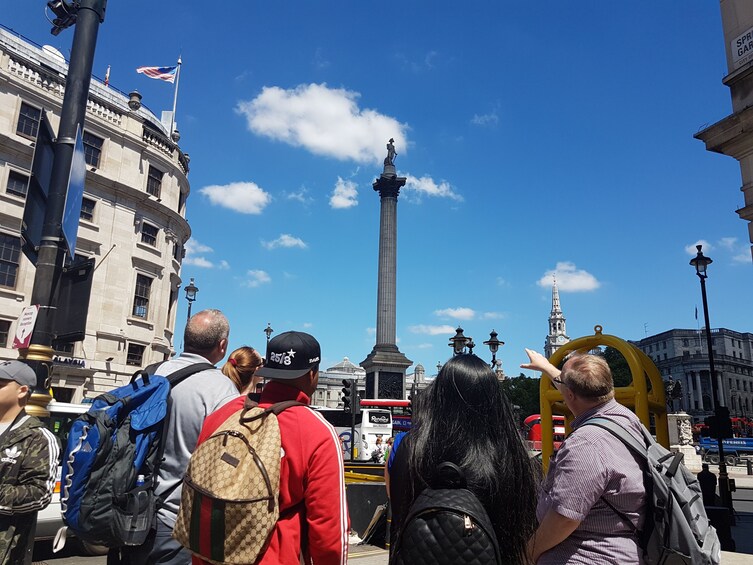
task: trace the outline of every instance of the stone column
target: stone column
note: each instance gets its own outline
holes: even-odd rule
[[[702,389],[700,375],[700,371],[696,371],[695,374],[696,385],[697,395],[697,405],[699,410],[704,410]]]
[[[376,343],[372,351],[360,365],[366,370],[366,398],[386,398],[401,399],[405,398],[405,371],[413,363],[398,350],[396,343],[396,289],[397,267],[397,201],[401,187],[405,185],[407,179],[396,175],[394,164],[389,162],[389,158],[385,160],[384,171],[373,184],[373,189],[380,194],[380,224],[378,270]]]
[[[695,409],[695,398],[693,384],[692,380],[692,376],[689,372],[685,374],[686,381],[688,394],[687,405],[687,409],[690,410]]]

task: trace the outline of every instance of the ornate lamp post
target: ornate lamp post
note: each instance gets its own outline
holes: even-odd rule
[[[697,245],[697,256],[688,262],[696,269],[696,273],[699,278],[701,287],[708,355],[709,362],[712,397],[715,409],[715,421],[717,432],[730,429],[731,425],[728,408],[720,405],[720,398],[723,392],[717,390],[718,381],[716,377],[713,352],[705,281],[707,277],[707,267],[713,262],[711,258],[704,256],[702,252],[702,245]],[[725,460],[722,433],[717,433],[718,449],[720,461],[719,466],[719,488],[722,505],[728,508],[732,511],[733,509],[730,491],[729,479]]]
[[[263,330],[266,335],[267,352],[268,354],[268,346],[270,339],[271,335],[274,331],[271,327],[270,323],[268,323],[266,328]]]
[[[187,320],[190,320],[191,316],[192,306],[193,302],[196,301],[196,297],[199,290],[199,288],[195,286],[194,282],[194,278],[190,278],[189,284],[184,288],[186,295],[186,299],[188,302],[188,307]]]
[[[464,335],[464,331],[461,327],[457,327],[455,336],[449,339],[449,346],[453,348],[453,355],[458,355],[464,353],[466,349],[472,355],[475,344],[472,337]],[[490,339],[482,343],[488,346],[492,354],[491,368],[495,369],[497,364],[496,355],[501,345],[505,345],[503,341],[498,340],[498,333],[493,330],[490,333]],[[438,363],[438,370],[442,366]]]
[[[496,369],[497,360],[496,359],[496,354],[500,346],[505,344],[498,339],[498,334],[494,329],[490,333],[490,339],[482,343],[488,346],[492,354],[492,360],[491,365],[492,369]]]

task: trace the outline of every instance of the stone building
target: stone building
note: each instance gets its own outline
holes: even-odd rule
[[[320,407],[337,408],[343,408],[342,396],[343,379],[356,379],[360,396],[364,397],[366,373],[364,369],[352,363],[347,356],[341,362],[323,371],[320,371],[319,378],[319,383],[312,399],[312,404]]]
[[[685,410],[697,420],[713,413],[713,405],[708,354],[705,330],[674,329],[631,342],[652,359],[661,373],[664,380],[680,381],[682,388],[682,397],[675,403],[675,408]],[[720,402],[729,408],[732,416],[752,416],[753,400],[753,333],[743,333],[723,328],[711,329],[717,384],[723,391]]]
[[[694,137],[704,142],[707,150],[730,156],[739,161],[742,181],[740,189],[743,194],[744,203],[737,211],[740,218],[748,222],[749,239],[753,244],[753,3],[748,0],[720,0],[724,42],[727,61],[727,75],[720,81],[730,89],[732,111],[730,115],[697,133]]]
[[[52,382],[54,396],[61,401],[80,401],[121,384],[135,369],[170,357],[174,352],[174,329],[184,245],[191,232],[185,217],[186,200],[189,194],[188,158],[170,138],[168,129],[147,107],[129,108],[129,96],[93,78],[90,89],[83,135],[87,169],[75,255],[97,261],[84,340],[74,343],[56,343],[55,369]],[[23,307],[29,304],[36,269],[21,251],[20,230],[35,141],[43,110],[48,115],[53,131],[57,132],[68,66],[64,57],[53,48],[40,46],[0,26],[0,358],[17,358],[17,351],[11,348],[17,319]]]

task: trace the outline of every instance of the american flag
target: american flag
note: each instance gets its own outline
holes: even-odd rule
[[[137,74],[138,73],[144,74],[150,78],[162,80],[172,83],[175,81],[177,66],[167,67],[154,67],[144,66],[136,69]]]

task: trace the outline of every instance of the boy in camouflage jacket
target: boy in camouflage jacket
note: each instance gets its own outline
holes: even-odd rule
[[[59,450],[57,438],[35,417],[27,415],[24,410],[36,382],[36,376],[29,366],[18,361],[5,361],[0,364],[0,564],[5,565],[23,564],[31,541],[30,537],[38,511],[46,507],[50,502],[56,478]]]

